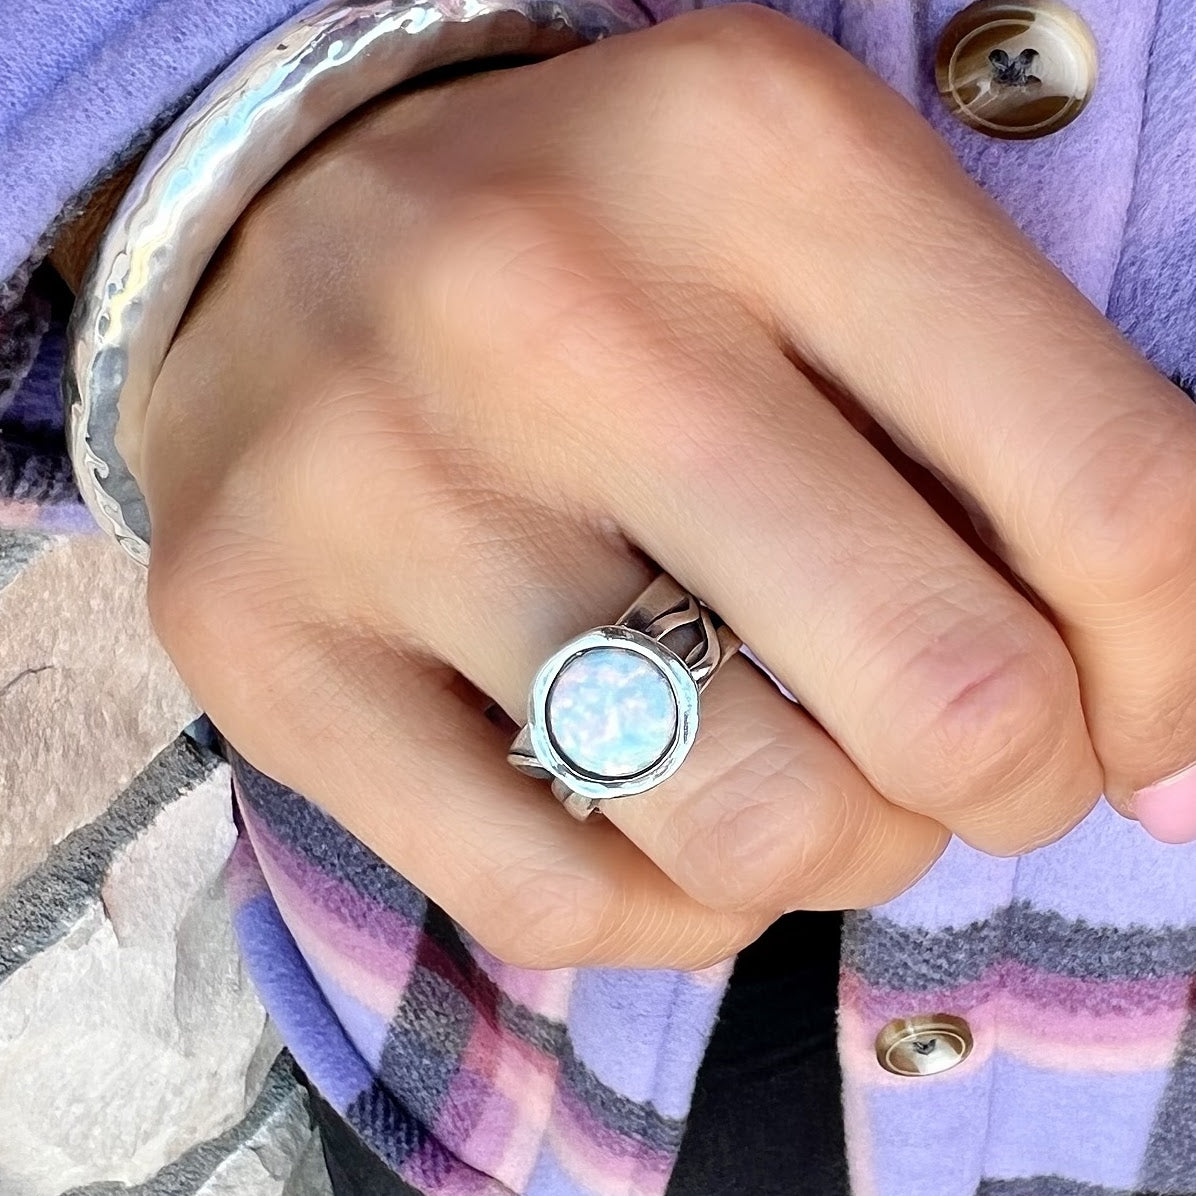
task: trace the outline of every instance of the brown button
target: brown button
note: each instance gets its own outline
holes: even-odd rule
[[[1078,14],[1058,0],[1029,0],[1020,4],[1004,0],[978,0],[952,18],[941,39],[936,60],[937,88],[949,110],[966,125],[997,138],[1030,139],[1052,134],[1072,122],[1085,107],[1096,85],[1098,54],[1092,31]]]
[[[939,1074],[957,1066],[967,1058],[973,1047],[972,1032],[966,1021],[947,1013],[892,1020],[877,1035],[875,1048],[878,1061],[885,1070],[900,1076],[919,1076]]]

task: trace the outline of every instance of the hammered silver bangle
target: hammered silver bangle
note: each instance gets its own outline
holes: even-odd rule
[[[342,117],[390,89],[434,69],[479,59],[543,59],[627,27],[611,10],[589,2],[568,9],[553,0],[446,0],[349,2],[320,0],[241,55],[205,89],[148,153],[108,227],[80,289],[69,327],[63,386],[69,451],[80,492],[98,523],[142,564],[148,564],[151,523],[135,474],[150,394],[192,295],[215,251],[258,192],[295,156]]]

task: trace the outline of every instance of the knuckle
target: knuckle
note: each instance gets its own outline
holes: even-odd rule
[[[707,932],[700,936],[690,938],[679,951],[668,943],[671,928],[667,922],[661,925],[658,937],[661,942],[660,957],[662,962],[656,966],[683,971],[699,971],[726,961],[756,940],[776,916],[771,913],[765,918],[754,917],[746,918],[735,915],[722,918],[712,918]],[[650,961],[644,966],[655,966]]]
[[[657,463],[660,475],[701,493],[735,495],[742,483],[742,457],[734,449],[744,443],[751,450],[762,443],[751,435],[757,432],[741,409],[712,392],[710,374],[702,374],[696,361],[681,362],[674,369],[657,359],[657,383],[652,392],[653,403],[640,405],[635,417],[638,436],[646,458]]]
[[[899,828],[892,824],[893,813],[880,801],[860,801],[859,793],[838,795],[834,816],[826,819],[817,840],[817,847],[800,877],[800,882],[789,894],[787,908],[828,909],[861,908],[884,904],[917,882],[941,852],[949,836],[941,827],[914,837],[907,826]],[[849,814],[849,804],[854,796],[858,804]]]
[[[1012,827],[1005,825],[992,829],[989,835],[1001,837],[999,842],[986,841],[981,848],[988,854],[998,858],[1014,858],[1029,854],[1059,841],[1072,831],[1094,807],[1099,797],[1099,790],[1094,788],[1081,789],[1077,786],[1052,789],[1049,794],[1051,800],[1042,807],[1046,816]]]
[[[351,366],[330,366],[324,377],[309,377],[303,392],[256,447],[256,459],[246,462],[246,471],[272,480],[269,493],[262,495],[259,517],[276,525],[282,535],[290,528],[300,529],[305,537],[319,532],[333,545],[352,535],[352,529],[370,525],[380,506],[393,498],[393,478],[409,461],[400,432],[393,387],[381,368],[361,358]]]
[[[928,834],[915,850],[897,847],[880,822],[886,815],[883,803],[868,799],[847,777],[807,759],[799,749],[779,745],[776,750],[754,753],[740,779],[730,784],[721,777],[715,784],[721,808],[702,822],[701,798],[687,814],[678,874],[684,888],[707,907],[727,915],[767,915],[770,920],[785,910],[841,908],[880,904],[902,892],[922,874],[946,841]]]
[[[585,324],[600,291],[599,282],[611,272],[595,248],[599,237],[592,218],[582,211],[582,204],[567,187],[529,178],[479,185],[445,203],[430,218],[424,237],[413,238],[412,252],[405,269],[420,316],[437,338],[476,349],[506,345],[508,353],[522,353],[535,348],[545,332],[564,324]]]
[[[1196,458],[1196,437],[1153,425],[1147,432],[1137,418],[1123,434],[1105,432],[1100,448],[1089,457],[1081,474],[1063,491],[1060,535],[1065,559],[1069,559],[1082,584],[1094,588],[1111,601],[1131,601],[1179,582],[1190,583],[1196,556],[1196,476],[1191,465]]]
[[[239,469],[255,492],[253,519],[279,555],[294,562],[308,587],[300,596],[309,606],[369,596],[361,586],[370,578],[371,542],[388,532],[409,568],[427,568],[432,562],[446,558],[452,546],[446,541],[467,535],[475,528],[480,496],[488,494],[489,475],[482,460],[457,436],[432,427],[432,416],[417,394],[408,396],[386,362],[361,358],[350,364],[330,365],[322,376],[309,378],[294,404],[256,444]]]
[[[708,967],[734,954],[762,931],[768,920],[730,916],[724,918],[711,911],[698,911],[650,895],[621,892],[600,877],[564,873],[550,868],[526,871],[513,885],[508,877],[501,893],[488,893],[489,900],[476,908],[471,930],[486,949],[511,966],[540,970],[585,966],[665,967],[692,970]]]
[[[735,726],[737,743],[717,746],[725,755],[720,768],[704,780],[701,790],[679,802],[671,818],[669,832],[678,849],[673,867],[680,885],[706,907],[725,914],[777,913],[791,904],[807,882],[813,855],[836,836],[835,827],[811,825],[811,812],[818,823],[828,803],[803,792],[811,782],[799,746],[770,735],[753,744],[744,744],[745,721],[723,720]],[[712,731],[703,750],[714,750]]]
[[[511,183],[462,197],[435,235],[425,239],[415,270],[418,314],[436,343],[448,346],[454,361],[503,361],[509,376],[531,383],[519,388],[519,422],[542,420],[543,440],[602,442],[621,453],[627,420],[635,421],[646,447],[662,454],[661,468],[680,470],[683,476],[707,476],[711,467],[727,473],[727,444],[740,433],[728,397],[727,371],[712,371],[710,357],[676,332],[678,304],[692,304],[694,322],[709,323],[742,328],[746,338],[755,331],[749,314],[739,306],[698,286],[675,298],[668,316],[631,269],[624,271],[608,230],[571,198],[554,209],[545,192]],[[602,387],[602,419],[594,418],[597,404],[579,405],[578,398],[597,386]],[[574,486],[598,479],[570,477]],[[501,421],[511,412],[491,411]]]
[[[776,914],[763,918],[753,915],[724,914],[708,909],[697,910],[685,903],[648,898],[628,904],[621,913],[619,934],[602,952],[601,961],[641,967],[698,970],[725,960],[759,935]]]
[[[817,153],[809,168],[823,170],[829,162],[842,165],[875,152],[892,159],[892,121],[900,121],[912,146],[933,145],[936,140],[923,131],[911,108],[824,36],[761,3],[734,3],[683,14],[651,31],[664,41],[667,52],[657,62],[653,86],[669,85],[661,127],[673,133],[667,153],[687,144],[704,153],[711,137],[718,137],[720,171],[731,158],[726,149],[728,123],[740,130],[741,145],[772,156],[781,148],[788,155],[817,139]],[[686,138],[675,137],[677,127],[687,130]],[[707,136],[693,140],[694,127]],[[658,93],[654,108],[662,108]]]
[[[290,625],[295,612],[293,578],[277,556],[256,546],[249,538],[228,534],[215,527],[198,525],[179,543],[155,542],[147,583],[148,610],[156,635],[197,698],[214,711],[215,705],[235,715],[253,710],[259,680],[284,664],[289,655]],[[246,670],[245,661],[252,661],[254,667]]]
[[[775,803],[758,798],[740,803],[720,814],[713,823],[687,830],[675,867],[684,889],[710,909],[725,913],[744,913],[759,910],[781,910],[786,905],[786,896],[794,889],[794,876],[800,873],[800,862],[777,824]]]
[[[687,13],[659,27],[657,35],[668,54],[662,59],[665,76],[673,92],[688,101],[695,95],[703,97],[703,107],[723,109],[725,103],[734,111],[756,111],[772,97],[761,92],[777,86],[791,87],[790,80],[802,77],[794,68],[812,55],[815,35],[766,6],[753,3],[734,3]],[[709,104],[713,93],[719,104]]]
[[[151,622],[160,641],[177,664],[219,661],[226,643],[225,628],[232,636],[244,630],[249,621],[240,604],[230,600],[230,591],[202,568],[201,561],[213,555],[196,546],[194,536],[190,543],[168,555],[156,546],[151,561],[147,585],[147,598]]]
[[[928,652],[911,668],[902,687],[909,696],[910,723],[901,728],[902,760],[908,776],[916,778],[918,805],[930,813],[958,810],[979,796],[997,801],[1047,769],[1057,749],[1060,725],[1067,725],[1078,698],[1074,669],[1060,641],[1049,631],[1014,643],[977,640],[962,662],[945,657],[941,651]]]
[[[529,870],[516,879],[507,876],[507,885],[479,910],[477,936],[486,948],[508,965],[533,969],[550,969],[583,965],[597,956],[605,946],[607,916],[615,895],[600,879],[546,869]]]

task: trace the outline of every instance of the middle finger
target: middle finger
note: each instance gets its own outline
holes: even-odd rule
[[[1063,642],[1047,620],[961,541],[885,460],[787,360],[764,330],[741,311],[704,312],[708,336],[680,335],[651,295],[607,303],[589,293],[577,320],[554,317],[550,333],[532,324],[525,304],[496,304],[490,319],[439,329],[438,362],[487,361],[484,377],[462,371],[441,380],[471,413],[465,430],[472,480],[485,460],[497,491],[536,497],[542,512],[579,511],[591,526],[613,526],[728,619],[885,799],[941,822],[981,849],[1008,854],[1048,841],[1075,825],[1100,795],[1100,773],[1086,731],[1074,668]],[[469,674],[472,656],[454,660],[447,641],[484,623],[477,585],[425,587],[422,570],[407,568],[408,582],[391,579],[386,607],[419,629],[442,627],[432,646]],[[523,618],[542,621],[542,656],[577,631],[566,578],[584,574],[587,549],[554,576],[551,570],[522,575]],[[452,564],[459,572],[477,544],[533,548],[543,529],[496,528],[483,518],[473,540],[459,542]],[[444,513],[444,497],[388,496],[379,511]],[[430,567],[451,550],[435,519],[417,516]],[[593,613],[608,620],[635,594],[629,583]],[[537,662],[524,651],[506,670],[526,684]],[[494,495],[464,496],[482,514],[495,505]],[[508,619],[494,641],[514,644]],[[437,485],[463,499],[460,479]],[[389,475],[418,479],[421,471],[390,468]],[[403,436],[386,452],[409,452]],[[474,681],[493,694],[488,675]],[[539,397],[529,415],[525,396]]]
[[[1082,818],[1099,796],[1102,776],[1088,736],[1074,666],[1064,643],[1046,618],[955,535],[922,498],[772,344],[762,330],[745,325],[723,351],[656,348],[651,370],[619,373],[572,351],[558,358],[552,380],[557,401],[573,412],[603,406],[604,420],[587,430],[584,450],[600,463],[577,482],[584,499],[611,513],[630,539],[723,615],[843,748],[878,791],[893,802],[936,818],[978,848],[1001,854],[1025,850],[1056,838]],[[628,326],[595,339],[626,345],[636,332]]]

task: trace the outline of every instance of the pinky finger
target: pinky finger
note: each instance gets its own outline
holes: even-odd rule
[[[313,687],[287,687],[272,694],[270,720],[241,718],[207,698],[207,706],[231,743],[251,764],[311,799],[428,896],[498,958],[521,967],[611,966],[699,969],[729,957],[755,938],[777,914],[714,912],[686,894],[611,824],[578,824],[551,797],[545,784],[521,776],[506,764],[507,735],[463,699],[450,669],[406,659],[378,640],[345,636],[331,645],[290,645],[287,672],[293,677],[297,652],[319,654],[302,673],[318,679]]]

